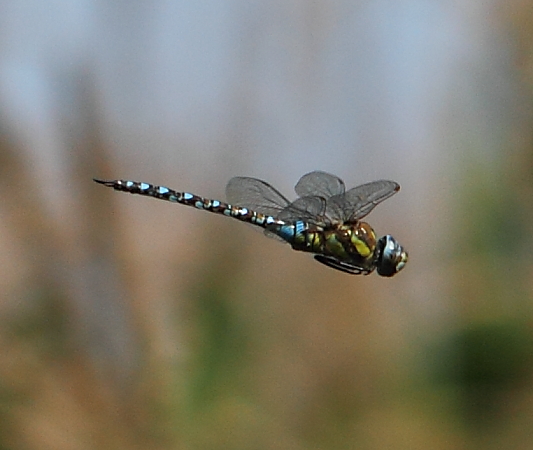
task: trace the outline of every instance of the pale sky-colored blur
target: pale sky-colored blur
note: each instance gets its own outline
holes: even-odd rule
[[[77,81],[83,76],[90,77],[106,122],[107,137],[114,145],[117,159],[129,176],[158,175],[166,168],[165,178],[180,180],[185,173],[200,186],[213,179],[214,188],[235,172],[266,178],[287,191],[304,172],[319,168],[336,173],[353,183],[384,176],[399,180],[411,196],[439,169],[444,155],[455,154],[443,123],[457,133],[458,125],[481,136],[502,109],[502,97],[509,97],[508,87],[498,82],[508,58],[504,42],[491,27],[492,2],[412,1],[262,2],[258,1],[156,2],[35,2],[27,1],[0,4],[1,22],[0,87],[2,117],[33,150],[33,158],[61,160],[66,149],[57,123],[72,112]],[[495,108],[478,108],[467,95]],[[194,146],[198,151],[188,155],[181,142]]]

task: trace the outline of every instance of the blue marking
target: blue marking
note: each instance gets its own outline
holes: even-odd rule
[[[172,202],[179,202],[179,197],[175,196],[176,195],[173,195],[169,196],[168,200]]]
[[[131,181],[126,181],[126,184],[125,182],[126,187],[130,188],[135,184]]]
[[[212,207],[218,207],[220,206],[220,202],[216,200],[213,200],[212,203]]]
[[[182,196],[184,200],[189,200],[193,199],[194,196],[192,194],[185,192],[184,192]]]
[[[273,224],[275,221],[274,217],[270,216],[266,217],[266,223],[269,224]]]
[[[230,209],[225,209],[223,212],[224,215],[231,216],[232,212]]]
[[[148,190],[150,187],[150,185],[146,183],[140,183],[140,186],[139,186],[141,190]]]
[[[276,234],[286,241],[290,242],[294,239],[295,233],[295,229],[293,225],[281,225],[277,231],[276,229]]]
[[[306,226],[305,222],[301,221],[297,221],[294,225],[295,229],[295,234],[299,234],[306,230]]]
[[[158,189],[159,194],[165,194],[169,193],[169,189],[163,186],[160,186]]]
[[[198,200],[195,204],[195,207],[199,209],[204,209],[204,206],[203,202],[199,201]]]
[[[241,215],[245,215],[248,214],[248,209],[246,208],[241,208],[239,212]]]

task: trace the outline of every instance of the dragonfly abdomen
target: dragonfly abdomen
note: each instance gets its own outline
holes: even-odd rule
[[[274,224],[284,224],[283,222],[277,221],[274,217],[256,212],[244,207],[234,206],[224,202],[217,200],[208,199],[188,192],[179,192],[164,186],[153,185],[148,183],[125,180],[112,180],[108,181],[104,180],[94,179],[94,181],[114,189],[120,191],[152,197],[172,202],[223,215],[264,228]]]

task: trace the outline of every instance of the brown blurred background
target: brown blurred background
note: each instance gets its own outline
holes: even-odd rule
[[[306,1],[108,2],[9,0],[0,3],[0,289],[0,449],[421,449],[533,449],[533,2],[524,0],[468,1]],[[114,192],[92,182],[92,177],[129,179],[150,182],[223,200],[226,181],[237,174],[263,178],[291,197],[297,178],[314,169],[339,174],[349,187],[379,178],[396,179],[403,188],[367,218],[379,234],[391,233],[409,250],[410,260],[404,271],[392,279],[350,276],[329,269],[235,221],[181,206]]]

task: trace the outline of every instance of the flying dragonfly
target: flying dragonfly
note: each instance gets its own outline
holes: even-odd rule
[[[298,198],[291,202],[276,189],[266,182],[256,178],[236,177],[229,181],[226,188],[227,202],[208,199],[191,193],[176,191],[167,187],[126,180],[108,180],[94,179],[94,181],[117,190],[156,198],[227,216],[263,228],[266,234],[290,244],[294,250],[312,253],[318,262],[349,274],[371,274],[375,269],[380,276],[390,277],[402,270],[408,259],[408,254],[390,234],[377,238],[373,228],[367,223],[360,220],[366,216],[379,204],[399,191],[400,187],[396,182],[385,180],[375,181],[358,186],[346,191],[344,183],[339,177],[322,171],[313,171],[301,177],[295,187]]]

